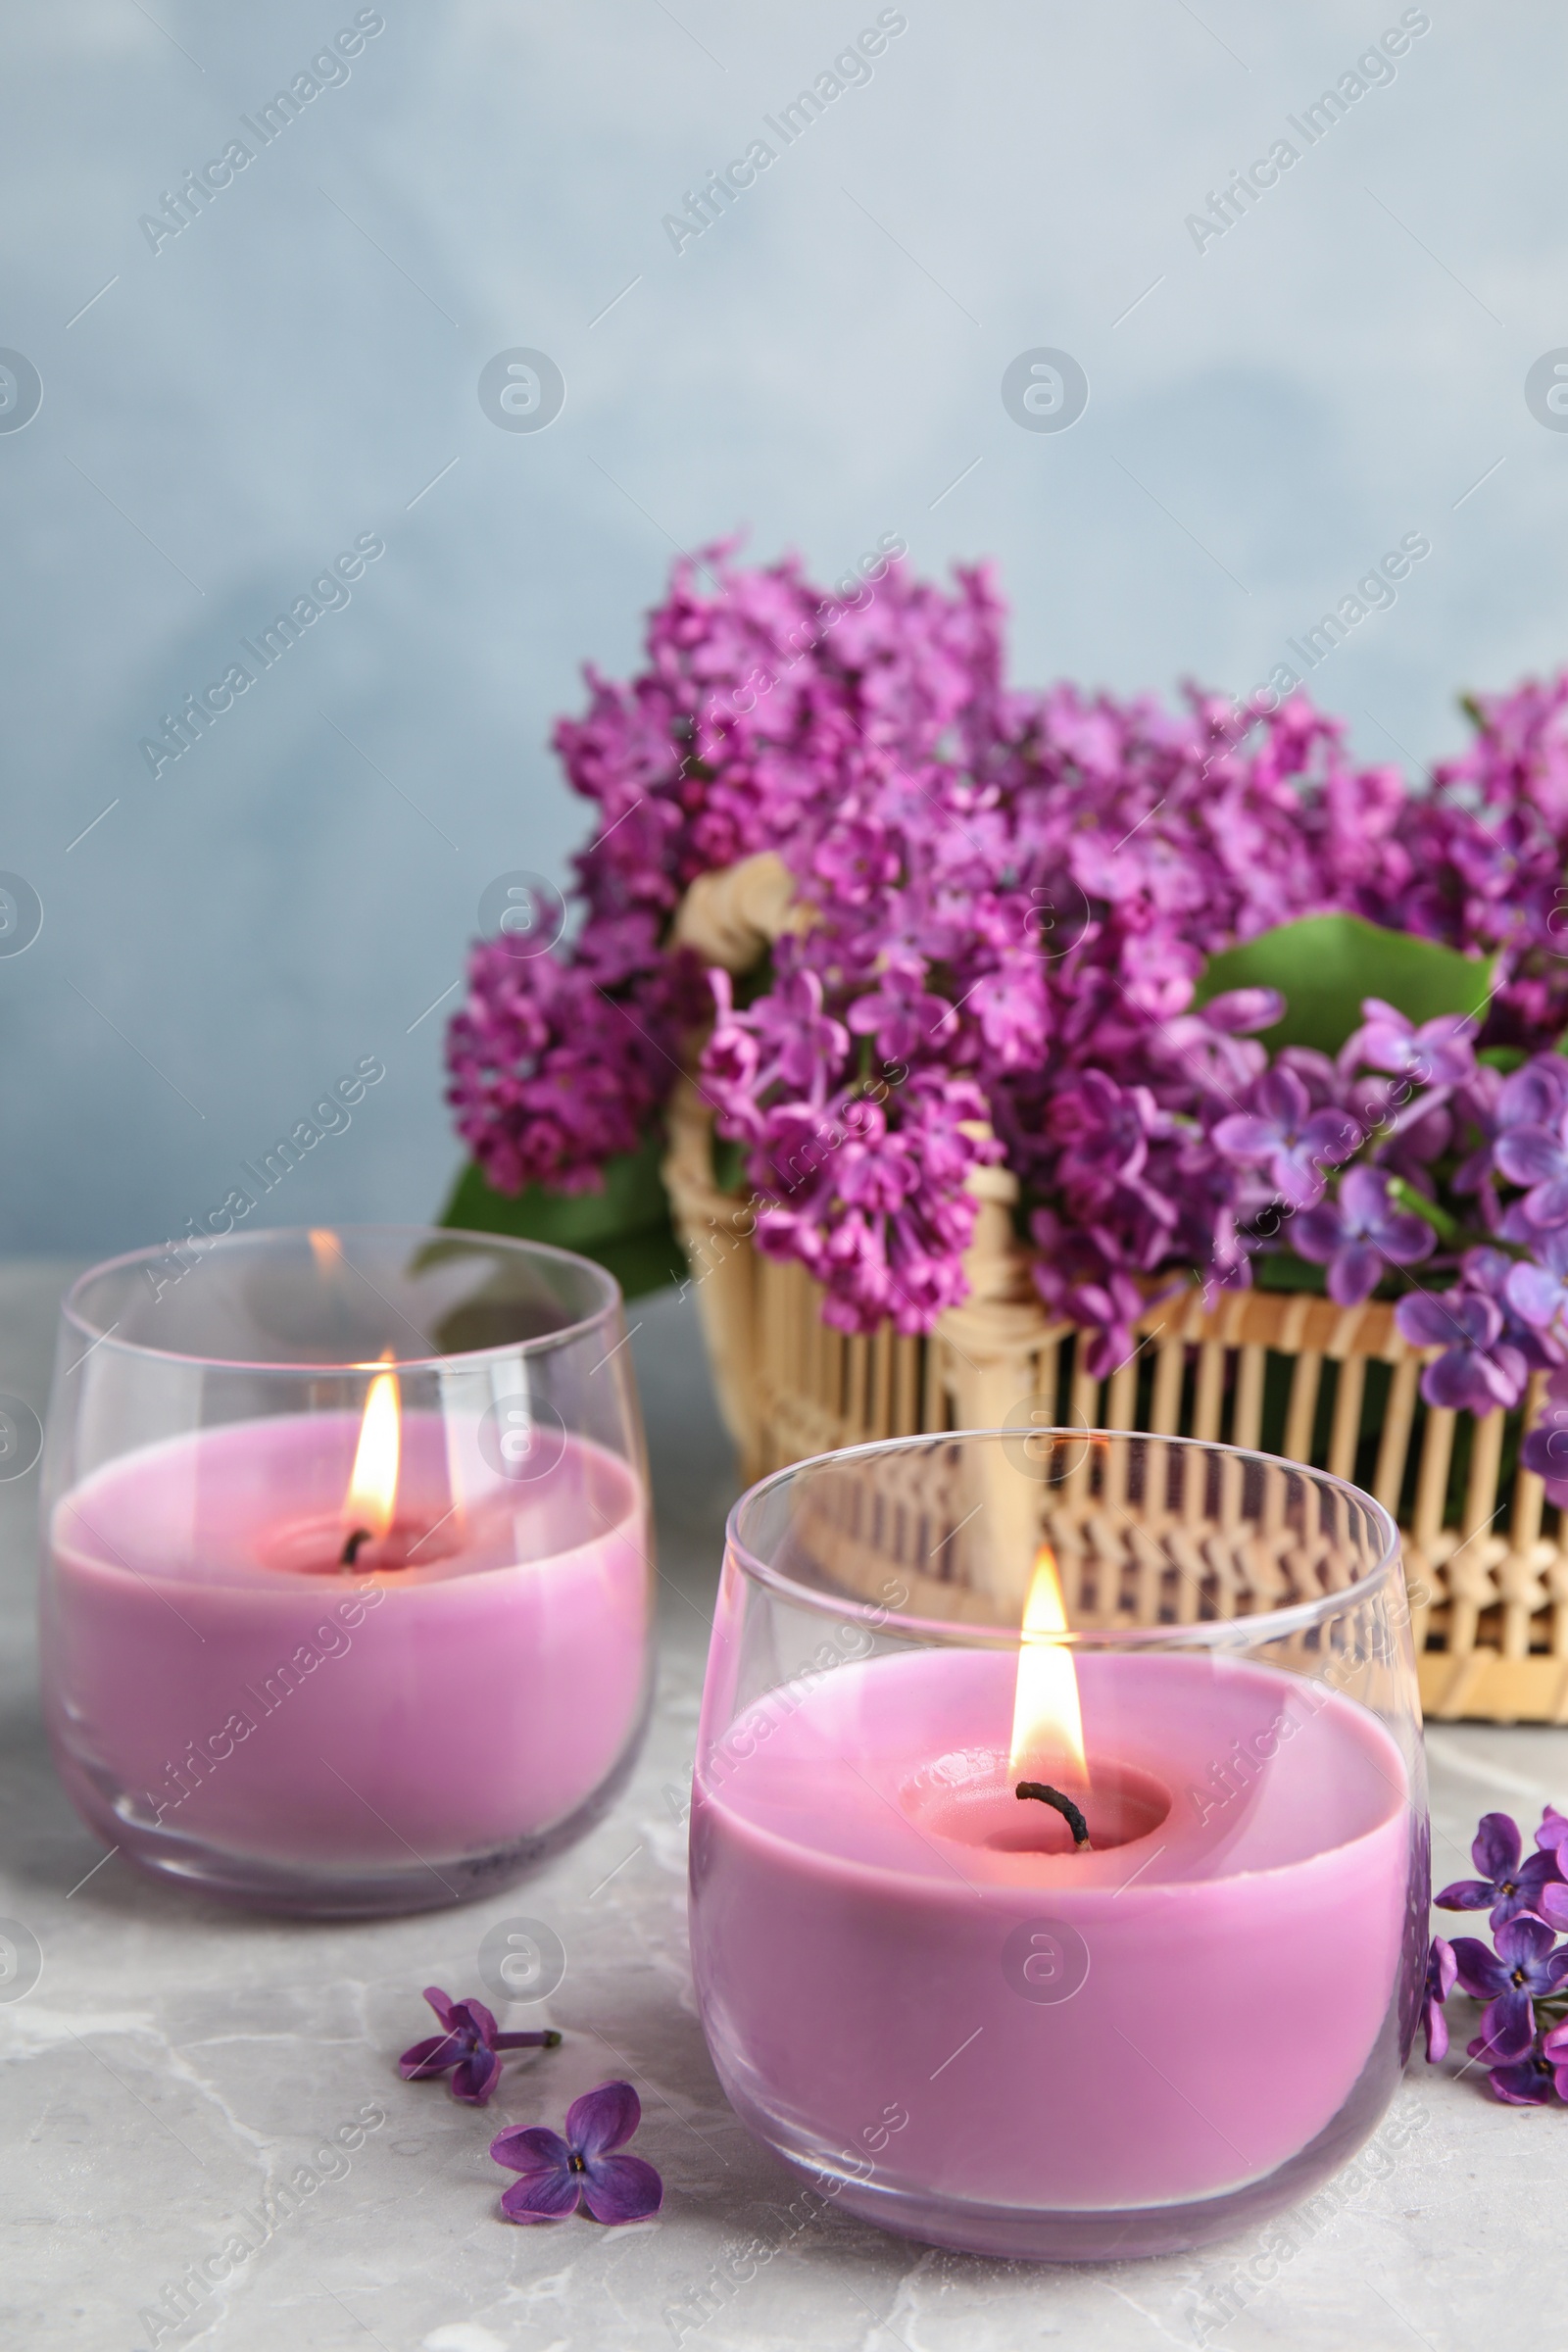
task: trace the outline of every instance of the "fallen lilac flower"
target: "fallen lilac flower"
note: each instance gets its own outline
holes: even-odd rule
[[[1521,1837],[1514,1820],[1500,1812],[1482,1816],[1472,1849],[1480,1879],[1453,1884],[1434,1898],[1445,1907],[1478,1909],[1491,1905],[1496,1951],[1475,1937],[1432,1938],[1418,2019],[1426,2028],[1428,2062],[1438,2062],[1448,2052],[1449,2033],[1444,2005],[1456,1988],[1487,2005],[1466,2054],[1486,2069],[1489,2091],[1503,2104],[1527,2108],[1568,2097],[1568,1944],[1556,1944],[1553,1927],[1568,1927],[1568,1886],[1558,1876],[1561,1846],[1568,1845],[1568,1818],[1548,1803],[1537,1835],[1537,1850],[1521,1861]]]
[[[1525,2055],[1506,2064],[1494,2066],[1489,2073],[1489,2085],[1494,2095],[1504,2103],[1522,2106],[1545,2103],[1568,2076],[1568,2068],[1554,2068],[1551,2062],[1538,2053],[1533,2046]]]
[[[1494,1932],[1523,1911],[1549,1918],[1543,1906],[1543,1894],[1548,1883],[1560,1878],[1556,1850],[1541,1848],[1521,1864],[1521,1835],[1513,1819],[1497,1811],[1482,1817],[1472,1847],[1472,1857],[1481,1878],[1449,1884],[1433,1898],[1438,1907],[1463,1910],[1490,1909]],[[1558,1890],[1568,1897],[1568,1886]]]
[[[500,2081],[500,2051],[525,2047],[559,2047],[561,2033],[550,2029],[502,2034],[491,2011],[478,2000],[452,2001],[439,1987],[429,1986],[422,1993],[444,2028],[443,2034],[413,2045],[399,2060],[399,2072],[405,2080],[428,2079],[452,2072],[451,2094],[462,2103],[483,2105]]]
[[[490,2143],[492,2159],[523,2176],[501,2195],[502,2210],[510,2221],[526,2224],[563,2218],[584,2206],[592,2218],[610,2227],[644,2219],[661,2209],[663,2187],[655,2167],[639,2157],[612,2153],[634,2134],[642,2116],[636,2089],[623,2081],[612,2081],[577,2098],[567,2110],[564,2136],[543,2126],[505,2131]]]
[[[1497,1930],[1495,1953],[1477,1938],[1459,1936],[1453,1943],[1458,1983],[1467,1993],[1488,2003],[1481,2022],[1481,2033],[1469,2046],[1470,2055],[1490,2064],[1514,2062],[1528,2056],[1535,2037],[1534,1999],[1548,1997],[1558,1989],[1568,1969],[1568,1946],[1556,1946],[1551,1927],[1530,1913],[1520,1913]]]

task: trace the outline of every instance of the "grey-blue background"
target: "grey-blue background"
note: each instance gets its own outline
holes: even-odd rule
[[[189,226],[154,253],[137,221],[357,16],[343,1],[68,0],[8,15],[0,33],[7,274],[0,336],[42,373],[42,410],[0,443],[6,688],[0,856],[43,900],[41,936],[0,965],[1,1248],[103,1252],[176,1234],[362,1055],[389,1074],[262,1206],[283,1222],[429,1214],[458,1162],[441,1097],[441,1034],[484,885],[509,867],[564,873],[584,819],[547,751],[552,715],[578,703],[581,659],[624,669],[671,555],[747,522],[759,560],[795,546],[825,576],[894,530],[922,569],[991,554],[1014,608],[1013,674],[1172,690],[1186,673],[1243,692],[1404,532],[1426,532],[1434,552],[1313,678],[1366,756],[1420,765],[1463,740],[1453,696],[1563,659],[1568,442],[1526,410],[1526,369],[1568,336],[1560,126],[1568,29],[1550,0],[1430,8],[1431,28],[1235,226],[1199,249],[1184,220],[1270,144],[1404,12],[1391,0],[1320,0],[1308,11],[1251,0],[906,1],[907,28],[710,230],[675,254],[661,220],[877,18],[861,0],[626,1],[385,0],[385,28]],[[137,744],[363,532],[388,552],[184,758],[152,780]],[[1007,362],[1039,345],[1066,348],[1089,372],[1090,408],[1067,433],[1021,431],[999,396]],[[499,431],[475,397],[485,361],[514,345],[543,348],[565,374],[566,407],[546,432]]]

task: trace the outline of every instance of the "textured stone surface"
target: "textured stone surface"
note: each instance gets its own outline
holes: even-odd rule
[[[1473,2347],[1561,2273],[1559,2178],[1568,2156],[1561,2111],[1505,2111],[1467,2079],[1415,2067],[1396,2108],[1403,2144],[1364,2157],[1335,2185],[1313,2232],[1288,2221],[1191,2259],[1076,2269],[981,2262],[925,2251],[825,2210],[802,2213],[797,2183],[741,2133],[713,2081],[693,2008],[684,1929],[684,1801],[729,1472],[688,1306],[667,1297],[633,1311],[662,1519],[662,1684],[649,1747],[630,1790],[584,1844],[520,1889],[460,1913],[359,1927],[278,1924],[225,1912],[108,1862],[64,1802],[42,1745],[34,1693],[31,1620],[36,1475],[0,1488],[4,1759],[0,1912],[26,1922],[45,1954],[38,1984],[0,2011],[3,2260],[0,2339],[74,2352],[145,2352],[154,2342],[313,2352],[378,2343],[394,2352],[651,2352],[682,2340],[710,2352],[1002,2352],[1059,2340],[1085,2349],[1216,2340],[1227,2346]],[[611,2233],[580,2220],[532,2231],[502,2225],[487,2141],[505,2124],[558,2120],[571,2095],[613,2073],[639,2082],[646,2115],[638,2145],[663,2172],[667,2202],[657,2222]],[[567,1975],[546,2011],[566,2037],[560,2052],[511,2062],[504,2090],[482,2114],[459,2108],[440,2084],[400,2084],[395,2056],[427,2029],[420,1985],[475,1990],[474,1951],[487,1927],[518,1913],[551,1922],[567,1948]],[[1568,1798],[1568,1736],[1464,1726],[1431,1737],[1438,1874],[1459,1875],[1476,1814],[1496,1804],[1532,1817],[1545,1797]],[[42,1399],[60,1267],[24,1265],[0,1273],[0,1389]],[[260,2202],[338,2130],[379,2107],[387,2119],[264,2237]],[[260,2244],[181,2326],[161,2335],[143,2315],[236,2232]]]

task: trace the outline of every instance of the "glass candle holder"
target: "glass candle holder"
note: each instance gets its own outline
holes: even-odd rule
[[[1396,1526],[1378,1503],[1333,1477],[1227,1447],[1148,1436],[1023,1431],[912,1438],[816,1458],[766,1478],[732,1512],[700,1726],[691,1819],[691,1936],[703,2025],[724,2091],[751,2132],[851,2213],[930,2244],[993,2256],[1092,2260],[1184,2250],[1232,2232],[1306,2195],[1368,2136],[1394,2092],[1414,2033],[1428,1937],[1429,1834],[1415,1667]]]
[[[83,1275],[64,1300],[44,1469],[43,1681],[48,1733],[66,1788],[86,1825],[134,1863],[220,1897],[269,1909],[342,1916],[425,1909],[491,1892],[585,1833],[631,1770],[652,1696],[652,1535],[640,1419],[616,1283],[597,1265],[556,1249],[451,1231],[373,1227],[244,1234],[122,1257]]]

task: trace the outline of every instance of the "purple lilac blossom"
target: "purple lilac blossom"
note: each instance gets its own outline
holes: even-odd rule
[[[639,2097],[631,2084],[617,2080],[603,2084],[573,2101],[565,2116],[564,2136],[545,2127],[516,2128],[500,2133],[489,2146],[492,2159],[522,2177],[502,2193],[501,2208],[510,2221],[526,2224],[564,2218],[583,2206],[594,2220],[612,2226],[644,2219],[661,2209],[663,2188],[658,2171],[642,2158],[616,2153],[634,2133],[642,2118]]]
[[[1564,1842],[1568,1842],[1568,1818],[1549,1805],[1544,1808],[1542,1823],[1536,1834],[1538,1849],[1555,1860],[1556,1876],[1542,1885],[1535,1908],[1559,1934],[1568,1929],[1568,1886],[1561,1883]]]
[[[399,2072],[405,2080],[427,2079],[451,2072],[451,2094],[461,2102],[479,2105],[487,2102],[501,2076],[499,2051],[526,2047],[559,2047],[562,2034],[550,2029],[507,2034],[499,2033],[493,2013],[479,2000],[452,2001],[439,1987],[429,1986],[422,1994],[444,2028],[440,2034],[415,2044],[400,2057]]]
[[[1551,1927],[1558,1933],[1568,1932],[1568,1886],[1557,1880],[1549,1880],[1540,1886],[1537,1899],[1532,1907]]]
[[[1521,2106],[1547,2103],[1554,2093],[1563,2095],[1563,2083],[1568,2081],[1568,2066],[1554,2064],[1532,2046],[1527,2053],[1509,2063],[1491,2066],[1487,2082],[1493,2094],[1504,2103]]]
[[[1471,1851],[1483,1879],[1449,1886],[1435,1899],[1450,1909],[1492,1907],[1496,1952],[1475,1938],[1434,1938],[1429,1952],[1421,2015],[1427,2030],[1429,2059],[1442,2059],[1449,2042],[1444,2005],[1456,1984],[1486,2005],[1479,2034],[1468,2043],[1468,2056],[1488,2069],[1489,2089],[1503,2104],[1532,2107],[1568,2095],[1568,1945],[1555,1946],[1552,1927],[1568,1924],[1568,1886],[1558,1877],[1558,1848],[1568,1842],[1568,1818],[1548,1803],[1536,1836],[1536,1850],[1522,1862],[1519,1827],[1508,1815],[1483,1815]],[[1536,2003],[1545,2004],[1545,2021],[1539,2021]]]
[[[1516,1045],[1531,1053],[1552,1046],[1568,1023],[1568,968],[1563,959],[1565,913],[1560,884],[1568,859],[1568,672],[1544,683],[1528,680],[1505,695],[1476,697],[1466,705],[1477,725],[1476,739],[1464,757],[1435,768],[1431,794],[1411,797],[1396,831],[1411,863],[1408,879],[1391,898],[1375,887],[1359,909],[1371,919],[1429,936],[1475,954],[1500,954],[1496,992],[1488,1009],[1485,1043]]]
[[[1546,1498],[1559,1507],[1568,1506],[1568,1372],[1559,1371],[1548,1381],[1545,1399],[1536,1423],[1524,1439],[1520,1453],[1523,1466],[1543,1478]]]
[[[1528,1188],[1520,1206],[1526,1229],[1549,1230],[1568,1223],[1568,1152],[1564,1140],[1568,1122],[1559,1116],[1551,1125],[1514,1125],[1499,1135],[1493,1152],[1497,1171],[1510,1182]]]
[[[1363,1004],[1364,1022],[1348,1043],[1342,1054],[1355,1064],[1406,1078],[1421,1086],[1446,1088],[1464,1082],[1474,1069],[1473,1042],[1478,1024],[1459,1014],[1441,1016],[1416,1027],[1400,1010],[1379,999],[1368,999]]]
[[[1498,1305],[1481,1290],[1456,1287],[1444,1293],[1414,1292],[1399,1300],[1395,1314],[1400,1335],[1413,1346],[1443,1349],[1422,1375],[1422,1395],[1431,1405],[1480,1414],[1516,1404],[1524,1392],[1530,1366],[1523,1352],[1503,1341],[1504,1318]]]
[[[1474,1937],[1455,1937],[1452,1943],[1458,1983],[1467,1993],[1488,2003],[1481,2021],[1481,2033],[1469,2046],[1469,2054],[1492,2064],[1522,2059],[1529,2051],[1535,2035],[1534,2000],[1555,1992],[1568,1971],[1568,1946],[1557,1946],[1551,1928],[1539,1918],[1525,1911],[1507,1920],[1495,1933],[1495,1951]]]
[[[1369,1298],[1390,1266],[1408,1266],[1431,1255],[1437,1239],[1432,1227],[1413,1212],[1399,1208],[1389,1178],[1381,1169],[1359,1165],[1349,1168],[1340,1183],[1337,1200],[1306,1208],[1296,1222],[1292,1238],[1297,1252],[1306,1260],[1327,1265],[1327,1291],[1339,1305],[1354,1305]]]
[[[1543,2035],[1541,2045],[1542,2057],[1553,2071],[1554,2087],[1559,2098],[1568,2100],[1568,2020],[1553,2027]]]
[[[1515,1261],[1501,1249],[1484,1246],[1465,1252],[1458,1268],[1462,1284],[1490,1299],[1502,1315],[1501,1341],[1519,1353],[1531,1370],[1552,1369],[1564,1362],[1564,1345],[1550,1332],[1524,1318],[1518,1311],[1510,1287]]]
[[[1509,1306],[1532,1330],[1560,1340],[1568,1326],[1564,1319],[1568,1312],[1568,1225],[1543,1233],[1535,1247],[1535,1261],[1512,1262],[1503,1278],[1505,1298]]]
[[[1521,1912],[1542,1913],[1541,1892],[1547,1883],[1560,1879],[1556,1850],[1539,1849],[1521,1863],[1521,1836],[1516,1823],[1508,1815],[1495,1811],[1482,1817],[1471,1850],[1479,1878],[1450,1884],[1433,1898],[1438,1907],[1462,1910],[1489,1909],[1494,1932]]]
[[[1297,694],[1267,713],[1189,690],[1184,707],[1004,683],[1003,607],[983,569],[935,587],[894,559],[848,594],[824,594],[793,559],[760,571],[737,565],[732,543],[677,566],[629,681],[588,673],[588,709],[555,731],[569,783],[596,805],[596,835],[576,860],[574,935],[546,955],[517,961],[506,942],[480,945],[449,1038],[450,1093],[462,1134],[498,1189],[597,1187],[608,1159],[654,1135],[676,1071],[717,1006],[701,1081],[758,1194],[759,1246],[812,1270],[841,1328],[922,1330],[965,1294],[974,1171],[1004,1156],[1036,1240],[1035,1282],[1048,1306],[1085,1327],[1102,1370],[1123,1359],[1152,1301],[1183,1281],[1245,1286],[1259,1252],[1293,1248],[1292,1226],[1325,1244],[1335,1297],[1362,1297],[1374,1248],[1391,1270],[1429,1261],[1434,1291],[1454,1284],[1444,1328],[1406,1299],[1428,1402],[1508,1403],[1564,1350],[1537,1321],[1546,1290],[1480,1267],[1473,1230],[1427,1258],[1376,1169],[1443,1207],[1456,1196],[1523,1267],[1554,1268],[1537,1244],[1568,1223],[1568,1067],[1549,1049],[1568,1025],[1568,676],[1475,702],[1472,749],[1416,792],[1391,767],[1356,767],[1339,727]],[[1193,1008],[1204,956],[1298,915],[1343,909],[1497,961],[1484,1019],[1414,1022],[1376,999],[1339,1058],[1257,1043],[1281,1006],[1259,990]],[[807,924],[733,997],[670,937],[675,906],[695,877],[769,849],[789,864]],[[1534,1057],[1510,1077],[1473,1058],[1501,1046]]]

